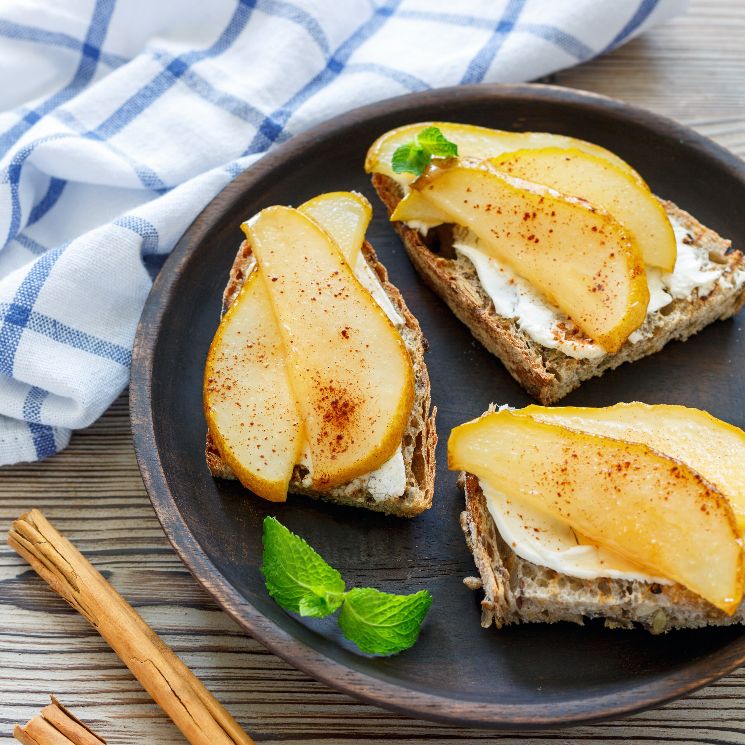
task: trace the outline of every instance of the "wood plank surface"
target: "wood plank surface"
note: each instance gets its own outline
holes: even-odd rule
[[[165,538],[143,489],[131,444],[126,397],[122,396],[98,423],[74,435],[69,449],[44,463],[11,467],[0,471],[0,530],[4,537],[13,518],[33,506],[43,509],[177,652],[257,741],[345,743],[351,741],[405,743],[423,740],[433,743],[478,742],[565,743],[602,743],[606,742],[745,743],[745,668],[685,699],[621,721],[524,735],[460,729],[407,719],[357,702],[318,683],[284,663],[246,635],[212,601],[181,564]],[[13,723],[27,721],[48,702],[48,693],[54,693],[79,716],[112,743],[180,744],[184,740],[93,630],[47,588],[15,554],[3,545],[0,549],[0,742],[9,742]],[[694,0],[687,15],[655,30],[606,57],[553,76],[551,81],[619,97],[687,124],[745,157],[745,0]]]

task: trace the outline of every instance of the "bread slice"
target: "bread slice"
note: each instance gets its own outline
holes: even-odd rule
[[[296,465],[290,485],[290,492],[339,503],[406,517],[416,516],[431,506],[434,491],[436,431],[435,426],[436,408],[431,410],[430,382],[424,359],[426,342],[417,319],[410,313],[398,289],[389,282],[386,269],[379,261],[372,246],[365,241],[361,252],[394,306],[404,320],[404,325],[400,330],[405,345],[412,359],[415,382],[415,396],[413,408],[403,436],[402,447],[406,473],[406,487],[403,494],[379,498],[373,495],[364,481],[357,480],[325,492],[320,492],[303,485],[303,481],[308,482],[306,469]],[[230,271],[229,280],[223,295],[222,313],[225,313],[237,296],[254,263],[250,245],[245,240],[241,245]],[[206,442],[206,456],[207,464],[213,476],[228,479],[236,479],[235,475],[221,456],[212,437],[208,431]]]
[[[702,627],[710,625],[728,625],[745,622],[745,609],[742,604],[733,616],[729,616],[703,599],[678,584],[668,585],[607,578],[587,580],[570,577],[520,558],[502,539],[491,516],[477,477],[471,474],[462,474],[458,484],[464,489],[466,509],[461,513],[460,521],[467,545],[473,556],[480,578],[470,577],[463,580],[470,589],[483,589],[481,625],[486,628],[493,624],[497,627],[523,622],[551,623],[565,621],[582,624],[585,618],[603,618],[608,628],[631,628],[637,623],[656,635],[673,629]]]
[[[686,228],[690,245],[706,248],[714,264],[721,267],[722,275],[708,296],[689,299],[678,299],[650,316],[642,329],[645,338],[635,343],[627,341],[617,353],[596,359],[576,359],[537,343],[521,330],[515,320],[498,315],[480,283],[474,267],[468,259],[454,254],[447,234],[435,228],[425,240],[420,233],[399,222],[394,223],[414,266],[424,279],[445,301],[456,316],[468,327],[475,338],[500,359],[511,374],[529,393],[545,405],[557,402],[586,380],[624,363],[634,361],[658,351],[670,341],[686,339],[716,320],[728,318],[737,313],[745,302],[745,284],[735,281],[735,276],[745,270],[745,260],[741,251],[731,249],[730,243],[671,202],[663,201],[668,214]],[[372,184],[391,215],[404,192],[396,181],[382,174],[372,174]]]

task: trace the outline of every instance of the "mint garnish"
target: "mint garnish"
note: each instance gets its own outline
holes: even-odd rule
[[[442,133],[438,127],[430,126],[421,131],[415,138],[413,142],[407,143],[398,147],[393,154],[391,163],[392,169],[395,173],[409,172],[419,177],[434,157],[453,157],[458,155],[458,148],[456,144],[448,140]]]
[[[328,564],[305,540],[291,532],[273,517],[265,517],[263,525],[263,554],[262,571],[269,594],[283,609],[305,616],[321,618],[331,614],[341,606],[339,625],[345,637],[354,643],[364,652],[379,655],[391,655],[409,648],[416,642],[422,622],[432,602],[431,594],[425,590],[409,595],[390,594],[371,588],[354,588],[345,592],[345,583],[339,572]]]
[[[268,591],[272,598],[284,609],[301,615],[321,618],[334,612],[343,603],[345,584],[339,572],[333,568],[304,540],[290,531],[274,518],[266,517],[263,524],[263,543],[264,547],[262,569]]]
[[[422,622],[432,603],[432,597],[426,589],[410,595],[399,595],[386,593],[370,588],[354,588],[346,593],[339,619],[339,625],[345,637],[354,642],[362,651],[373,654],[386,655],[394,654],[412,646],[417,640]]]

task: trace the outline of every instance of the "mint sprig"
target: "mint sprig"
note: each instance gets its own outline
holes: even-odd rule
[[[364,652],[377,655],[392,655],[411,647],[418,638],[422,622],[432,603],[432,597],[426,589],[410,595],[391,594],[371,588],[356,588],[346,591],[344,581],[339,572],[328,564],[306,541],[289,530],[273,517],[265,517],[263,525],[263,555],[262,570],[269,594],[285,610],[304,616],[323,618],[342,608],[338,621],[343,634]]]
[[[410,595],[399,595],[386,593],[372,588],[354,588],[346,593],[339,619],[339,625],[345,637],[354,642],[362,651],[373,654],[385,655],[392,654],[412,646],[417,640],[422,622],[432,603],[432,597],[426,589]]]
[[[396,173],[411,173],[417,176],[421,175],[434,157],[453,157],[458,155],[458,145],[446,139],[438,127],[430,126],[421,131],[412,142],[401,145],[393,153],[391,164],[392,170]]]
[[[283,608],[301,615],[321,618],[337,610],[344,600],[345,583],[339,572],[332,567],[304,540],[290,531],[273,517],[266,517],[263,524],[263,556],[262,571],[269,594]]]

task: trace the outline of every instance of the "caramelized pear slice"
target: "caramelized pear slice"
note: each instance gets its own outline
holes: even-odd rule
[[[554,148],[526,149],[489,159],[491,164],[513,176],[551,187],[563,193],[580,197],[608,212],[630,231],[638,243],[646,264],[660,268],[667,273],[673,271],[676,259],[676,241],[673,229],[663,205],[653,194],[638,173],[620,168],[606,159],[572,148]]]
[[[399,146],[412,142],[418,134],[428,127],[433,126],[437,127],[449,141],[454,142],[458,147],[458,156],[463,157],[470,157],[482,160],[498,156],[502,153],[525,149],[554,147],[565,148],[573,148],[601,158],[632,174],[636,173],[625,161],[607,149],[592,143],[563,135],[541,132],[513,132],[457,123],[439,122],[424,122],[406,125],[389,131],[378,138],[368,150],[365,163],[365,170],[369,173],[379,173],[407,183],[414,178],[413,174],[405,173],[397,174],[392,171],[391,162],[393,154]]]
[[[419,223],[428,226],[433,226],[448,222],[449,216],[429,201],[424,193],[411,189],[408,194],[399,201],[389,220],[411,223]]]
[[[220,453],[242,484],[264,499],[272,501],[285,501],[294,466],[298,461],[302,446],[302,427],[284,360],[284,349],[266,289],[255,269],[246,280],[238,296],[223,317],[210,347],[205,368],[203,400],[208,427]]]
[[[615,353],[645,318],[649,295],[642,257],[634,239],[612,216],[580,199],[564,195],[544,186],[527,182],[488,168],[466,166],[454,161],[440,167],[430,167],[412,186],[449,217],[450,221],[466,227],[478,237],[480,250],[506,264],[529,282],[553,304],[566,313],[583,332],[610,353]]]
[[[588,538],[643,566],[650,574],[675,580],[730,615],[737,609],[743,594],[743,552],[731,507],[725,496],[688,466],[639,443],[631,443],[540,422],[528,416],[505,411],[492,413],[453,429],[448,444],[448,467],[469,472],[516,500],[526,502],[566,522]]]
[[[368,200],[363,196],[355,192],[329,192],[315,197],[299,206],[298,210],[312,219],[335,240],[349,265],[354,269],[364,242],[366,231],[372,217],[372,209]]]
[[[603,408],[581,407],[546,407],[531,405],[516,412],[545,422],[558,424],[593,434],[604,435],[632,442],[640,442],[685,463],[718,488],[728,499],[735,515],[740,532],[745,532],[745,432],[700,410],[677,405],[650,405],[634,401]]]
[[[312,462],[312,482],[315,489],[328,489],[375,470],[391,457],[400,444],[413,405],[414,391],[412,363],[401,336],[366,289],[359,283],[335,242],[312,220],[299,211],[285,207],[269,207],[243,226],[255,253],[288,356],[289,376],[308,439]]]

